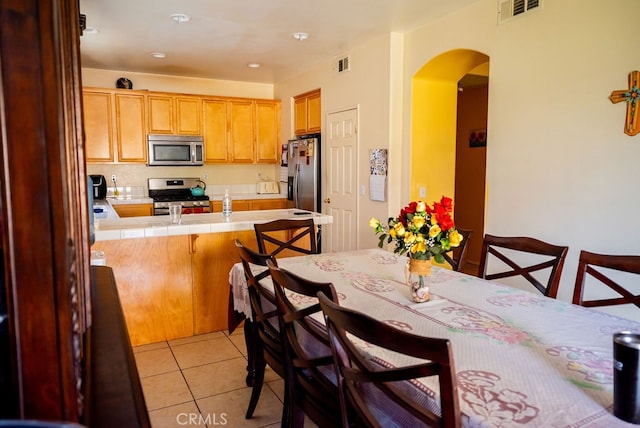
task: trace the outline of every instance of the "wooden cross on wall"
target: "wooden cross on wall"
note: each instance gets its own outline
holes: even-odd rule
[[[617,90],[612,92],[609,98],[612,103],[618,103],[624,101],[627,103],[627,111],[624,132],[628,135],[632,136],[640,133],[640,129],[638,117],[640,106],[640,91],[639,87],[640,77],[640,71],[632,71],[628,77],[628,81],[629,89],[625,90]]]

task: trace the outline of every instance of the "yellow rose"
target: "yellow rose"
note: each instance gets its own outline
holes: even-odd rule
[[[379,227],[380,223],[378,219],[373,217],[371,217],[368,223],[369,227],[376,229]]]
[[[425,212],[426,210],[426,204],[422,201],[418,201],[416,207],[416,212]]]
[[[412,222],[414,226],[418,229],[422,228],[424,226],[425,222],[425,217],[419,216],[414,216]]]
[[[406,231],[402,223],[397,223],[393,228],[392,230],[394,230],[396,235],[400,237],[404,236]]]
[[[441,231],[441,227],[436,224],[435,225],[431,225],[433,226],[429,229],[429,237],[432,238],[436,237]]]
[[[421,237],[416,240],[416,243],[412,246],[411,251],[413,254],[420,252],[426,252],[426,245],[424,239],[421,238]]]
[[[463,236],[456,230],[452,230],[449,234],[449,239],[451,247],[458,247],[462,241],[463,240]]]
[[[416,241],[416,237],[413,233],[409,231],[410,232],[406,232],[404,240],[406,244],[411,244],[415,242]]]

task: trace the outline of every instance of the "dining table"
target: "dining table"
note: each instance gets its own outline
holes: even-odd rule
[[[340,305],[359,311],[401,330],[424,336],[449,339],[452,346],[463,427],[608,427],[632,425],[613,415],[613,335],[624,330],[640,334],[640,323],[596,310],[583,307],[434,265],[430,278],[430,300],[423,303],[413,303],[406,282],[407,257],[381,249],[367,249],[346,252],[328,253],[277,259],[280,268],[319,282],[332,282],[337,292]],[[233,309],[251,321],[251,307],[242,265],[237,262],[229,272]],[[389,367],[411,363],[411,358],[362,344],[362,349],[371,361]],[[437,396],[437,387],[427,379],[419,379],[407,384],[414,395]],[[298,305],[310,304],[309,297],[289,296]],[[273,287],[267,278],[262,284]],[[253,266],[257,272],[265,267]]]

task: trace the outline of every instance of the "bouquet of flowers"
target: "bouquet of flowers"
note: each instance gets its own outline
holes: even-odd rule
[[[389,218],[387,227],[383,226],[378,219],[372,217],[369,221],[369,226],[373,228],[376,235],[380,235],[378,246],[382,248],[385,242],[388,244],[395,240],[394,253],[403,254],[408,253],[413,259],[429,259],[433,256],[436,262],[441,263],[445,262],[443,254],[460,245],[463,237],[456,229],[451,215],[453,208],[453,199],[443,196],[439,202],[435,202],[430,206],[421,201],[412,202],[401,210],[399,216],[395,218]]]

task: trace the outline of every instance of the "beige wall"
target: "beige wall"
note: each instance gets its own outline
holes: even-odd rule
[[[359,120],[358,135],[359,155],[357,176],[358,190],[358,231],[357,242],[358,248],[369,248],[377,244],[377,239],[366,223],[372,215],[383,219],[388,217],[388,202],[374,202],[369,199],[369,149],[382,148],[390,149],[390,162],[397,177],[401,171],[394,165],[399,165],[400,150],[391,147],[395,144],[399,144],[401,140],[401,85],[402,79],[400,71],[401,60],[402,35],[391,34],[362,45],[340,56],[350,55],[351,71],[337,73],[332,64],[338,59],[320,65],[310,72],[284,82],[276,83],[275,90],[276,98],[282,99],[283,135],[292,129],[291,120],[292,116],[291,101],[293,96],[318,87],[322,90],[322,111],[323,135],[326,131],[325,121],[328,113],[351,108],[358,108]],[[400,178],[390,177],[390,188],[400,189]],[[391,200],[398,199],[398,191],[389,191]],[[363,186],[365,195],[360,195]],[[325,162],[328,156],[323,156]]]
[[[640,14],[640,2],[633,0],[606,2],[599,0],[545,1],[542,9],[498,26],[496,0],[480,0],[470,6],[397,38],[379,39],[351,50],[353,70],[343,75],[334,74],[329,62],[296,79],[276,84],[274,93],[283,100],[283,130],[289,129],[287,98],[318,86],[322,88],[323,114],[341,107],[358,105],[361,111],[359,130],[361,167],[369,147],[388,145],[392,158],[390,204],[374,203],[359,195],[360,223],[373,214],[383,219],[407,201],[409,186],[411,78],[430,59],[453,49],[471,49],[487,54],[491,61],[488,123],[486,232],[498,234],[527,234],[570,247],[558,298],[570,300],[579,250],[640,254],[640,245],[634,237],[640,233],[640,226],[635,217],[640,208],[636,183],[640,182],[640,136],[630,137],[623,133],[625,107],[620,104],[613,105],[607,98],[611,91],[627,87],[627,73],[638,68],[636,49],[639,32],[637,27],[620,21]],[[359,230],[360,248],[375,245],[371,231],[362,226]],[[396,74],[397,63],[390,58],[402,58],[402,72]],[[357,179],[366,185],[366,173],[361,169]],[[394,91],[398,84],[403,88],[401,97]],[[438,198],[427,191],[427,200]]]
[[[542,9],[497,26],[496,1],[482,0],[462,10],[405,35],[405,77],[413,75],[429,59],[450,49],[467,48],[483,52],[490,57],[487,169],[488,195],[485,228],[488,233],[508,235],[532,235],[551,242],[570,246],[558,297],[570,301],[579,249],[604,252],[640,254],[640,245],[634,237],[640,233],[640,227],[635,219],[640,206],[636,184],[640,178],[637,161],[640,156],[640,139],[623,134],[625,108],[622,104],[613,105],[607,98],[612,90],[626,88],[628,72],[638,68],[636,45],[640,33],[637,26],[620,24],[620,19],[640,15],[640,2],[629,0],[606,2],[595,0],[545,1]],[[405,96],[405,108],[409,108],[409,101]],[[405,95],[410,92],[405,84]]]

